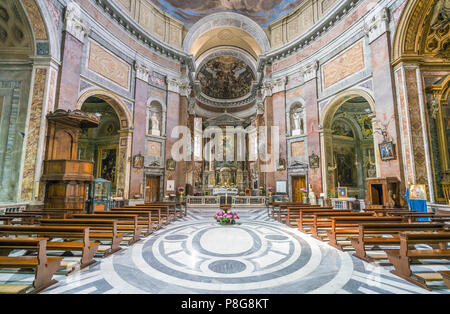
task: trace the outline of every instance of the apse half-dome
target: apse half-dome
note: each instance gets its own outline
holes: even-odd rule
[[[252,84],[255,80],[255,75],[249,65],[244,61],[232,56],[220,56],[210,60],[203,64],[199,70],[196,78],[200,83],[202,93],[209,97],[224,100],[242,98],[250,93]]]

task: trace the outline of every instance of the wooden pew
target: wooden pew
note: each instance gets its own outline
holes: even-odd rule
[[[147,204],[143,205],[135,205],[136,209],[146,209],[153,208],[160,209],[163,220],[166,219],[167,224],[177,219],[176,212],[177,211],[170,207],[172,206],[166,205],[155,205]]]
[[[38,222],[41,217],[41,216],[35,214],[25,213],[21,212],[23,213],[5,213],[5,217],[10,217],[14,219],[11,223],[12,224],[20,224],[33,225]],[[19,221],[16,220],[19,219]]]
[[[150,206],[146,207],[140,206],[131,206],[129,207],[125,206],[124,208],[120,208],[120,210],[144,211],[151,211],[155,212],[155,215],[157,215],[159,220],[160,220],[161,225],[165,225],[169,224],[171,220],[171,216],[168,207],[156,207]],[[113,209],[111,210],[115,210],[117,209]]]
[[[118,221],[111,219],[41,219],[40,224],[44,226],[77,226],[90,227],[90,239],[98,241],[107,241],[111,243],[110,248],[104,253],[104,257],[108,256],[120,250],[121,250],[120,243],[123,241],[124,233],[119,233],[117,226]]]
[[[169,206],[169,210],[173,209],[177,217],[181,218],[187,215],[186,210],[183,213],[183,210],[181,208],[181,204],[176,202],[154,202],[152,203],[147,203],[143,205],[147,205],[164,206]],[[180,208],[179,208],[176,206],[180,206]]]
[[[332,213],[326,212],[317,212],[313,213],[312,223],[310,226],[311,236],[319,240],[323,241],[322,235],[321,235],[320,231],[327,232],[325,231],[330,230],[333,226],[333,218],[336,217],[374,217],[373,213],[348,212],[341,212],[337,211]]]
[[[12,220],[15,218],[11,217],[5,216],[0,216],[0,221],[1,221],[3,225],[10,225],[12,224]]]
[[[450,242],[450,232],[402,232],[400,235],[400,250],[385,250],[385,251],[389,260],[393,265],[395,269],[390,272],[396,275],[427,290],[431,291],[424,278],[417,275],[412,272],[410,266],[412,261],[416,260],[420,260],[423,262],[425,260],[448,259],[450,258],[450,251],[448,248],[448,242]],[[412,246],[419,244],[434,245],[438,244],[441,249],[423,249],[409,248]]]
[[[339,244],[338,237],[343,237],[347,238],[355,236],[359,231],[359,224],[366,223],[399,223],[403,221],[403,217],[396,217],[392,216],[384,217],[378,217],[374,216],[370,217],[332,217],[332,225],[331,229],[326,231],[328,238],[328,244],[342,251],[344,250],[343,245]]]
[[[286,225],[290,226],[291,227],[297,227],[296,222],[298,221],[296,220],[300,218],[301,211],[302,212],[306,210],[325,210],[330,211],[334,209],[331,207],[311,206],[307,206],[309,207],[288,207],[287,211],[286,220]],[[295,223],[290,223],[293,221]]]
[[[131,239],[128,241],[128,245],[131,245],[139,241],[140,241],[140,237],[142,229],[138,224],[138,215],[112,213],[113,214],[74,214],[72,219],[92,219],[96,220],[100,219],[112,219],[117,220],[117,230],[124,233],[131,233],[132,235]]]
[[[450,271],[440,271],[437,273],[440,273],[446,286],[450,289]]]
[[[57,281],[53,279],[53,276],[60,266],[63,257],[47,257],[46,249],[47,239],[45,238],[0,238],[0,268],[34,269],[35,277],[33,283],[34,290],[30,293],[36,293],[56,283]],[[20,249],[33,250],[37,251],[37,257],[25,256],[15,257],[7,256],[5,253],[9,254],[10,249]]]
[[[156,229],[160,229],[163,225],[163,224],[167,224],[162,220],[161,211],[161,209],[157,208],[112,208],[111,207],[110,212],[119,213],[127,212],[132,213],[138,212],[145,213],[150,213],[151,215],[151,219],[153,224],[156,224]]]
[[[345,210],[339,209],[339,210],[317,209],[304,209],[300,211],[300,213],[299,218],[296,220],[297,224],[298,230],[304,233],[308,233],[311,229],[310,226],[313,225],[314,221],[314,214],[317,213],[323,214],[327,215],[325,217],[331,216],[335,214],[346,213],[352,213],[352,210]]]
[[[80,251],[82,254],[80,261],[80,270],[95,263],[94,257],[98,249],[99,243],[91,242],[89,235],[89,227],[57,226],[21,225],[0,226],[0,236],[11,236],[13,235],[17,237],[23,236],[32,237],[44,237],[49,239],[49,240],[57,238],[63,239],[65,241],[47,241],[47,251],[63,251],[67,252],[76,251]],[[82,240],[78,242],[72,240]]]
[[[366,246],[370,245],[371,246],[379,247],[383,245],[389,246],[394,245],[400,245],[399,233],[407,231],[442,231],[445,224],[441,223],[430,223],[426,222],[416,223],[403,223],[389,223],[361,224],[359,225],[358,236],[350,239],[352,245],[355,250],[354,256],[359,258],[367,262],[372,262],[375,260],[367,255],[367,251]],[[391,237],[382,237],[385,235],[393,236]]]
[[[124,210],[122,211],[116,210],[118,211],[105,211],[100,214],[103,215],[109,215],[113,216],[118,214],[121,215],[136,215],[137,217],[138,222],[138,226],[142,228],[143,236],[145,237],[153,233],[153,230],[159,228],[159,220],[155,225],[153,222],[152,216],[152,212],[148,211],[128,211]]]

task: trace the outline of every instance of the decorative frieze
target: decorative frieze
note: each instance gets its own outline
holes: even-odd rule
[[[74,2],[69,2],[66,8],[65,19],[65,31],[69,33],[79,40],[79,41],[83,42],[84,38],[90,31],[90,26],[86,23],[83,20],[80,6]]]

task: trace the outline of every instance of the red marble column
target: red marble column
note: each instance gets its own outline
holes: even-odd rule
[[[320,123],[319,120],[319,116],[317,98],[317,79],[314,77],[303,84],[303,96],[306,102],[305,109],[306,114],[305,131],[307,134],[307,145],[308,149],[307,156],[314,154],[318,155],[321,161],[321,157],[320,136],[318,127]],[[309,168],[308,175],[308,183],[312,185],[312,189],[317,196],[323,192],[322,180],[327,178],[322,178],[321,169],[324,165],[319,168]]]
[[[147,100],[148,84],[140,79],[136,79],[134,114],[133,120],[134,122],[134,126],[132,144],[132,158],[136,155],[140,154],[146,156],[145,147],[146,137],[147,129],[146,131],[147,107]],[[135,195],[140,195],[140,198],[143,198],[141,186],[145,187],[144,176],[144,169],[137,169],[132,167],[130,175],[130,187],[129,198],[135,198]]]
[[[63,32],[62,57],[61,68],[59,78],[58,87],[56,93],[56,105],[55,109],[74,110],[78,99],[79,86],[80,82],[81,67],[83,48],[83,43],[68,32]]]

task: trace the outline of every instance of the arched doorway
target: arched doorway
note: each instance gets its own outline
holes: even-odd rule
[[[322,117],[322,151],[323,167],[322,171],[324,179],[324,191],[327,191],[329,197],[337,197],[337,187],[343,187],[347,188],[348,196],[363,200],[366,196],[367,190],[366,178],[370,178],[377,177],[377,150],[374,139],[374,131],[375,115],[373,110],[374,106],[371,98],[361,93],[356,93],[355,92],[339,95],[326,109]]]
[[[128,198],[131,149],[131,138],[130,121],[126,115],[127,109],[111,97],[105,96],[104,94],[86,93],[79,101],[79,108],[83,111],[96,114],[100,119],[100,125],[96,128],[83,130],[79,137],[78,154],[78,159],[83,160],[88,160],[94,162],[94,172],[93,174],[95,178],[102,178],[112,182],[112,197],[119,197]]]

